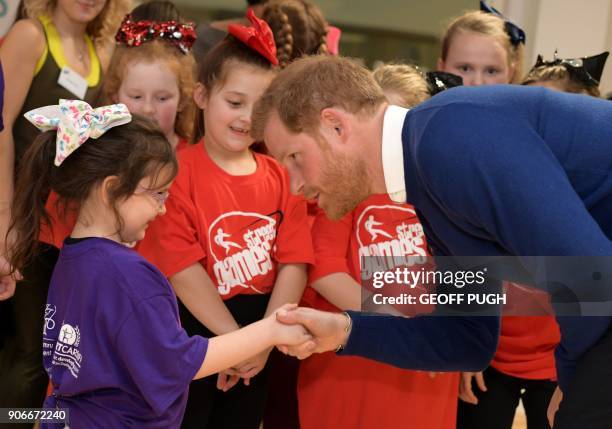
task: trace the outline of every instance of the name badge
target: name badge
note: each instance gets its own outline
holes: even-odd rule
[[[80,99],[82,100],[85,96],[88,87],[88,83],[86,79],[73,70],[66,66],[61,69],[59,78],[57,82],[58,84],[69,91]]]

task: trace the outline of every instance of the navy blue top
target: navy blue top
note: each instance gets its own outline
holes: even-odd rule
[[[436,255],[612,255],[612,102],[585,96],[561,93],[541,88],[500,85],[450,89],[408,112],[402,132],[406,188],[409,202],[417,208],[429,242]],[[408,320],[386,316],[374,317],[352,313],[354,328],[344,353],[362,355],[402,367],[426,370],[479,370],[488,365],[496,349],[499,327],[499,317],[421,317]],[[563,388],[567,385],[578,359],[602,337],[610,326],[611,317],[558,317],[563,339],[556,352],[559,385]],[[532,271],[537,269],[525,258],[525,266]]]

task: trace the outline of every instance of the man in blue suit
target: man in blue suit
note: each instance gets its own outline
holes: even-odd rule
[[[612,103],[581,96],[558,93],[540,88],[505,86],[450,89],[410,111],[388,104],[367,70],[345,58],[313,57],[295,62],[279,74],[254,108],[251,132],[256,139],[264,140],[269,150],[289,170],[292,190],[316,201],[331,219],[339,219],[372,193],[388,193],[394,201],[411,203],[417,210],[434,256],[517,256],[534,279],[541,278],[542,262],[529,256],[612,256]],[[279,316],[280,321],[303,324],[316,336],[316,349],[298,348],[286,351],[303,358],[312,353],[338,349],[341,354],[362,356],[404,368],[435,371],[478,371],[487,366],[495,351],[499,334],[499,316],[416,317],[411,319],[354,312],[333,314],[307,309],[298,309]],[[612,367],[605,358],[612,359],[611,312],[604,311],[597,317],[558,317],[563,339],[556,353],[559,387],[550,406],[553,413],[564,392],[564,399],[556,417],[555,428],[606,427],[612,422]],[[598,260],[592,267],[608,286],[597,292],[612,290],[610,267]],[[577,297],[588,288],[570,276],[564,284]],[[604,303],[610,296],[598,296]]]

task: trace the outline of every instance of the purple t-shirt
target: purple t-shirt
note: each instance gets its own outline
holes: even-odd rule
[[[53,395],[46,400],[45,407],[69,408],[71,429],[89,428],[178,428],[185,409],[189,384],[201,366],[207,350],[208,340],[199,336],[189,337],[180,325],[176,298],[170,285],[160,272],[137,253],[116,242],[101,238],[89,238],[63,247],[52,277],[46,306],[43,339],[43,363],[53,385]]]

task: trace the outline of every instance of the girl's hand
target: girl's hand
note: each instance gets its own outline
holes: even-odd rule
[[[218,389],[226,392],[236,385],[240,381],[240,376],[232,369],[228,369],[218,373],[217,386]]]
[[[2,301],[10,298],[15,294],[16,283],[12,277],[7,275],[7,276],[2,275],[0,278],[0,301]]]
[[[290,325],[281,323],[277,320],[277,314],[280,312],[286,313],[297,308],[297,304],[285,304],[268,317],[268,320],[272,323],[273,341],[274,345],[279,346],[291,346],[310,345],[304,343],[311,343],[313,349],[315,345],[313,337],[305,327],[299,324]]]
[[[236,371],[239,377],[243,379],[244,384],[248,386],[250,383],[250,379],[257,375],[264,368],[272,348],[265,350],[259,354],[254,356],[246,361],[237,366],[231,369]]]
[[[17,270],[14,274],[10,274],[11,270],[10,264],[8,262],[4,257],[0,255],[0,301],[10,298],[14,295],[16,285],[16,281],[23,280],[21,275]]]
[[[282,308],[276,314],[278,321],[288,326],[298,326],[302,325],[306,327],[313,337],[309,340],[297,345],[291,345],[287,343],[278,345],[279,350],[283,353],[302,359],[309,357],[314,353],[319,353],[336,350],[339,345],[346,345],[351,331],[351,321],[347,314],[327,312],[317,310],[310,308],[301,307],[288,310]]]
[[[478,404],[478,399],[474,393],[472,389],[472,379],[475,378],[477,386],[479,387],[481,391],[486,392],[487,390],[484,380],[482,372],[461,372],[461,377],[459,389],[459,398],[464,402],[476,405]]]
[[[283,310],[285,311],[298,307],[294,304],[285,304],[265,319],[271,324],[272,341],[274,345],[300,345],[308,342],[313,341],[312,337],[304,327],[300,325],[284,325],[276,320],[276,312]],[[269,348],[260,353],[232,368],[244,381],[245,386],[250,384],[250,379],[262,371],[266,363],[272,348]]]
[[[554,425],[555,416],[558,409],[563,398],[563,394],[559,387],[557,386],[550,401],[547,411],[547,416],[549,424],[552,429]]]

